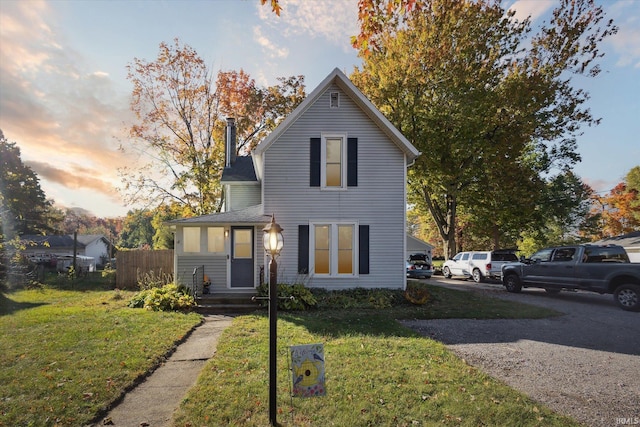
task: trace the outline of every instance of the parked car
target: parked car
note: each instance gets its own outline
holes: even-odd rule
[[[531,287],[543,288],[550,293],[558,293],[562,290],[582,290],[595,292],[613,294],[615,302],[623,309],[629,311],[640,311],[640,264],[630,263],[627,253],[620,245],[576,245],[574,246],[551,247],[540,250],[527,259],[520,262],[508,263],[502,266],[503,284],[508,292],[520,292],[522,288]]]
[[[445,262],[443,266],[443,275],[447,278],[454,276],[462,276],[466,278],[472,278],[477,283],[483,282],[486,278],[501,280],[502,265],[508,262],[518,261],[515,249],[502,249],[491,251],[482,251],[460,252],[453,258]]]
[[[431,278],[433,274],[432,266],[429,262],[426,254],[411,254],[406,262],[406,273],[407,277],[412,278]]]

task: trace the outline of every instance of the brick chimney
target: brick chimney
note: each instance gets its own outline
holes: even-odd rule
[[[236,158],[237,143],[236,140],[236,133],[235,118],[227,118],[225,144],[225,167],[229,167],[235,162]]]

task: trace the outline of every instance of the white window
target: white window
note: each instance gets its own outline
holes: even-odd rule
[[[356,274],[355,268],[356,264],[357,242],[356,235],[357,225],[354,223],[315,223],[311,224],[310,243],[310,264],[312,267],[312,274],[316,276],[346,276],[351,277]]]
[[[183,248],[184,252],[200,252],[200,227],[183,227]]]
[[[347,167],[346,169],[347,150],[346,137],[343,135],[323,135],[322,139],[321,154],[321,179],[322,187],[326,189],[341,189],[346,187],[346,179]]]
[[[339,92],[331,92],[330,95],[330,108],[339,108]]]
[[[224,227],[208,227],[207,232],[207,244],[208,248],[207,251],[211,253],[220,253],[224,252],[225,248],[224,235]]]

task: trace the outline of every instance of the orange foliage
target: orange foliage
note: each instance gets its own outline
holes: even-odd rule
[[[608,237],[620,235],[640,229],[640,204],[638,204],[639,196],[638,191],[634,189],[628,190],[625,183],[619,183],[616,187],[612,189],[608,195],[603,196],[593,195],[594,205],[591,210],[591,214],[595,216],[599,216],[600,220],[602,237]]]
[[[280,11],[281,13],[282,8],[279,4],[279,0],[270,0],[271,8],[272,6],[272,11],[278,16],[280,16]],[[266,4],[268,0],[259,0],[261,1],[261,5],[265,5]]]

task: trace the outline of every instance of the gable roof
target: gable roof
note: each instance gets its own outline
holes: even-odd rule
[[[339,68],[335,68],[304,100],[296,109],[292,112],[261,142],[253,149],[257,154],[261,154],[276,140],[311,106],[315,103],[318,98],[324,94],[331,84],[335,84],[349,96],[362,110],[406,155],[408,163],[412,162],[421,154],[362,93]]]
[[[48,236],[42,235],[22,235],[20,241],[27,242],[27,249],[34,247],[61,248],[72,248],[74,245],[74,240],[72,236],[68,235],[52,235]],[[77,247],[84,248],[85,244],[80,241],[78,241]]]
[[[614,244],[619,245],[625,247],[640,247],[640,231],[636,231],[626,234],[622,235],[603,239],[593,243],[595,244]]]
[[[104,245],[108,245],[109,243],[107,239],[104,235],[100,234],[88,234],[84,235],[78,234],[77,236],[77,240],[83,244],[88,245],[94,242],[94,241],[101,240],[106,244]]]
[[[407,234],[406,251],[419,251],[430,250],[434,248],[434,246],[428,243],[409,234]]]

